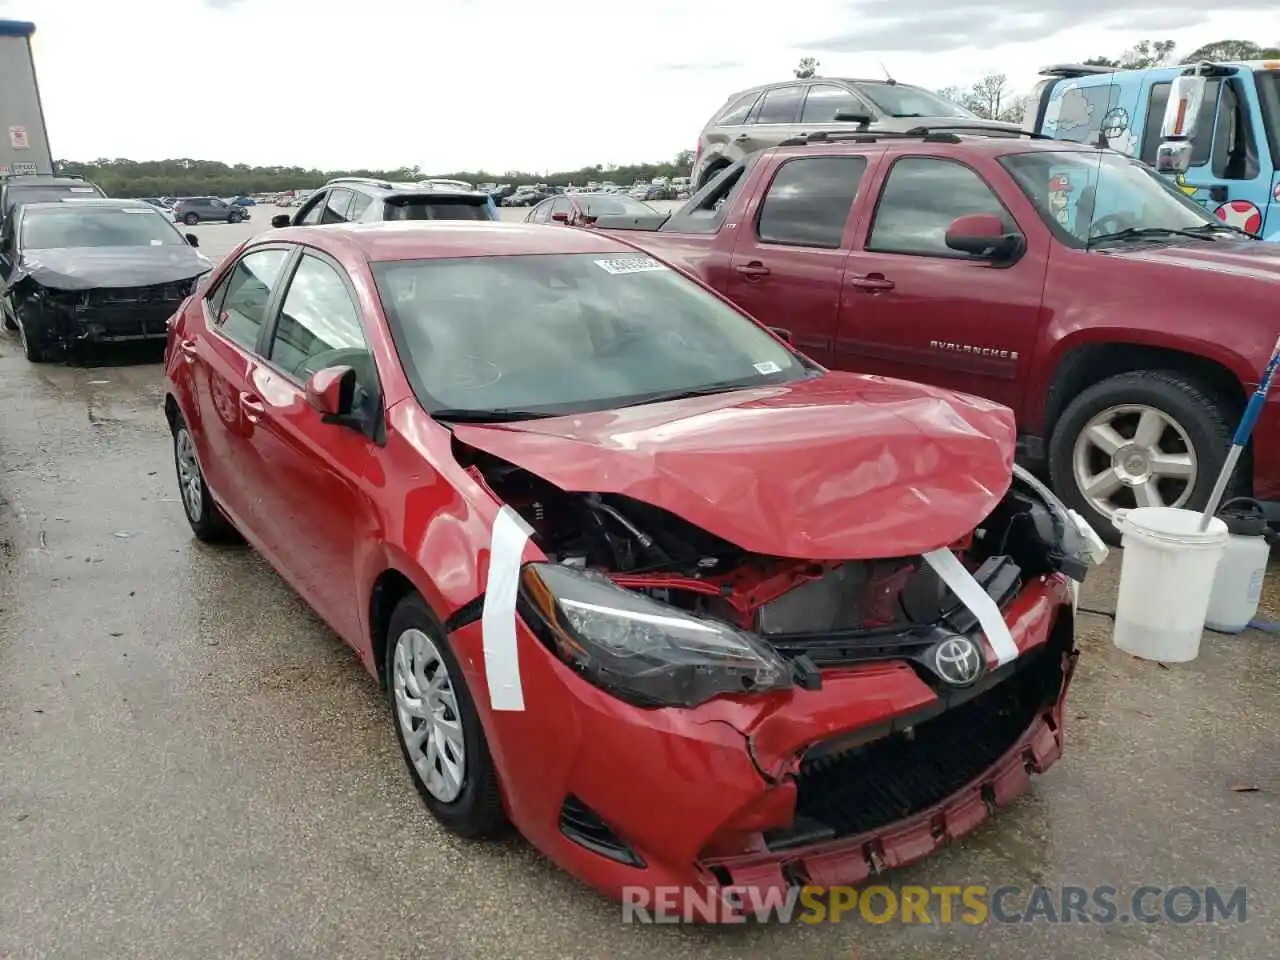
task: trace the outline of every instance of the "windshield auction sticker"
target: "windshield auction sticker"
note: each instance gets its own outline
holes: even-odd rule
[[[652,258],[644,256],[631,256],[621,258],[594,260],[595,264],[607,272],[616,275],[667,270],[665,266]]]

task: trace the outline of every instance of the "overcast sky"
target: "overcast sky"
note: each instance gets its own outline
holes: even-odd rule
[[[357,4],[327,0],[0,0],[0,16],[36,21],[36,60],[54,154],[66,159],[179,157],[327,168],[386,168],[416,164],[431,172],[471,169],[558,170],[589,164],[664,159],[695,145],[701,127],[732,91],[787,77],[801,55],[816,56],[826,76],[882,76],[881,61],[897,79],[934,88],[971,83],[993,69],[1006,73],[1020,93],[1034,84],[1040,66],[1118,52],[1144,38],[1173,38],[1184,52],[1213,39],[1244,38],[1263,43],[1280,42],[1280,5],[1273,0],[1036,0],[1032,14],[1028,0],[633,0],[624,4],[584,0],[361,0]]]

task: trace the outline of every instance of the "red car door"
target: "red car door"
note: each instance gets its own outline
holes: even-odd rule
[[[765,324],[789,331],[795,347],[820,363],[831,363],[840,304],[842,278],[852,227],[850,214],[869,163],[865,156],[817,156],[784,159],[767,177],[767,185],[746,203],[739,217],[725,295]]]
[[[264,363],[252,372],[250,390],[262,412],[250,439],[256,460],[263,466],[265,481],[257,492],[266,535],[290,580],[335,630],[351,641],[361,635],[356,573],[359,544],[373,542],[378,515],[367,492],[380,477],[375,431],[325,422],[305,397],[305,382],[319,370],[348,365],[357,372],[357,406],[369,425],[380,424],[381,390],[360,317],[359,302],[342,266],[313,250],[302,254],[280,300],[280,310],[269,333]]]
[[[249,393],[252,372],[257,363],[258,344],[270,306],[278,291],[280,278],[291,252],[288,247],[255,248],[243,256],[210,292],[201,305],[204,323],[188,330],[179,347],[192,361],[193,392],[198,409],[199,429],[194,431],[205,480],[236,526],[255,544],[260,534],[253,480],[257,473],[250,444],[256,412]]]
[[[927,382],[988,398],[1019,409],[1038,331],[1050,239],[1032,213],[1019,223],[982,175],[968,164],[938,156],[904,156],[884,161],[883,184],[870,226],[860,229],[846,267],[834,361],[836,367]],[[1010,263],[994,264],[950,249],[945,242],[946,231],[957,217],[986,213],[1000,218],[1005,231],[1022,233],[1028,243],[1025,252]]]

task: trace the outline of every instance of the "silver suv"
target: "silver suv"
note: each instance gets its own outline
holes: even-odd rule
[[[777,145],[790,138],[820,130],[845,133],[860,130],[905,131],[921,125],[959,129],[977,125],[989,130],[1006,128],[1015,135],[1019,125],[986,120],[926,89],[899,82],[815,77],[760,86],[733,94],[705,127],[700,136],[692,180],[699,189],[720,171],[752,152]]]

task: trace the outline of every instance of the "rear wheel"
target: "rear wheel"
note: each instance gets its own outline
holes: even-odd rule
[[[175,415],[173,424],[174,456],[180,496],[186,516],[196,538],[202,542],[217,543],[238,542],[241,538],[238,532],[213,501],[200,467],[193,438],[180,413]]]
[[[199,216],[194,211],[186,214],[183,218],[185,224],[193,226],[198,224],[200,220]]]
[[[387,644],[387,690],[393,720],[401,750],[416,787],[426,806],[448,831],[467,838],[482,839],[498,834],[507,823],[495,768],[480,720],[459,664],[437,620],[421,597],[410,593],[395,609],[390,620]]]
[[[1137,371],[1113,376],[1085,390],[1070,403],[1054,427],[1049,448],[1050,470],[1055,490],[1065,502],[1083,515],[1109,543],[1120,542],[1113,520],[1116,510],[1147,506],[1203,509],[1223,464],[1233,435],[1226,413],[1229,403],[1192,377],[1175,371]]]

